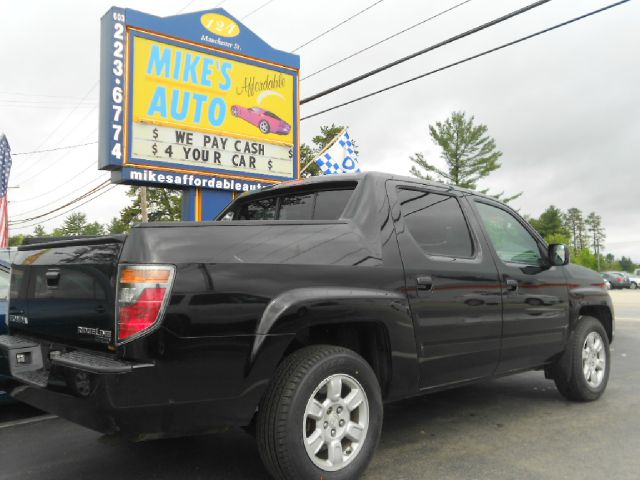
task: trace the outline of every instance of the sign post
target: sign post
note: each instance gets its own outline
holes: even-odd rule
[[[299,57],[272,48],[222,8],[162,18],[127,9],[113,7],[102,19],[99,168],[112,171],[112,182],[182,189],[183,193],[183,220],[208,220],[214,218],[232,199],[234,194],[297,178],[299,174]]]

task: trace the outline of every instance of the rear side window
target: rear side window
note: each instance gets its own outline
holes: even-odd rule
[[[352,194],[353,190],[330,190],[317,192],[315,203],[314,220],[331,220],[339,218],[344,210],[347,203]]]
[[[267,198],[248,203],[242,204],[236,216],[238,220],[275,220],[276,204],[275,198]]]
[[[324,190],[286,194],[254,200],[247,199],[247,201],[239,204],[219,218],[225,220],[335,220],[339,219],[347,204],[356,185],[350,188]]]
[[[398,193],[403,217],[408,230],[424,252],[431,255],[437,255],[453,257],[471,257],[473,253],[473,247],[468,227],[457,198],[424,191],[405,189],[399,189]]]
[[[307,220],[312,218],[314,205],[315,195],[313,192],[308,194],[300,194],[284,196],[280,198],[280,202],[278,219],[283,220]]]

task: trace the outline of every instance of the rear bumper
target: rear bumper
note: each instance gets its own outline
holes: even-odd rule
[[[0,375],[6,375],[12,384],[11,395],[16,399],[94,430],[107,434],[120,433],[131,436],[153,431],[156,426],[148,411],[141,415],[140,407],[147,407],[138,395],[121,396],[113,393],[127,391],[136,392],[152,379],[154,365],[122,361],[103,354],[76,350],[49,356],[37,341],[19,336],[1,335],[0,340]]]
[[[93,430],[106,434],[117,434],[134,439],[144,439],[199,434],[247,424],[247,412],[254,413],[256,403],[255,392],[237,397],[201,401],[175,402],[167,395],[166,380],[154,364],[127,362],[102,354],[77,350],[50,357],[38,341],[23,337],[0,335],[0,374],[8,375],[14,386],[10,393],[15,399]],[[28,354],[31,364],[18,363],[18,354]]]

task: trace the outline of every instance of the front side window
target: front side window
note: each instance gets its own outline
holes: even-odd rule
[[[543,261],[537,241],[513,215],[502,209],[483,203],[476,203],[482,221],[498,257],[505,263],[514,263],[539,266],[543,264]]]
[[[473,253],[472,242],[467,224],[458,201],[455,197],[417,190],[399,189],[398,193],[402,214],[409,231],[424,252],[430,255],[436,255],[454,257],[471,257]]]

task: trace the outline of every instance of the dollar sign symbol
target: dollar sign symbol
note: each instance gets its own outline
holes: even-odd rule
[[[271,171],[273,166],[272,164],[272,160],[269,160],[268,163],[268,167],[269,171]]]
[[[156,140],[158,139],[158,129],[156,128],[154,128],[153,133],[153,139]]]
[[[152,151],[155,157],[157,155],[158,147],[157,149],[157,145],[155,142],[152,147]]]
[[[289,150],[289,158],[292,159],[293,157],[293,150],[291,147]]]

